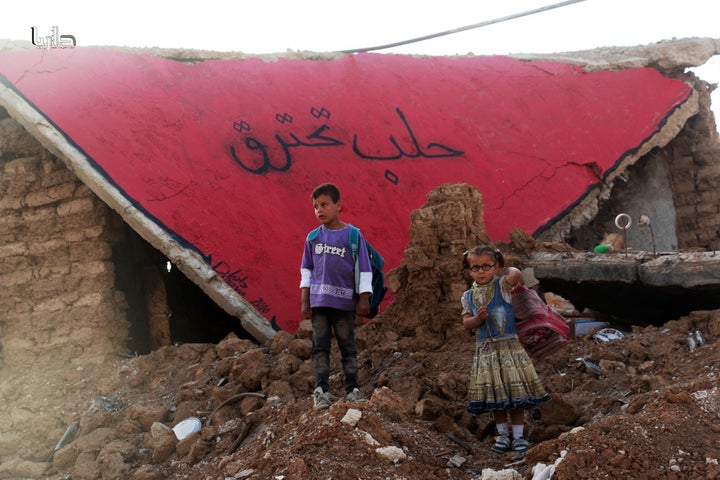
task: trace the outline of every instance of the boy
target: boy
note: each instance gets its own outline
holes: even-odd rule
[[[322,226],[315,240],[305,242],[301,266],[301,284],[302,318],[312,320],[313,329],[312,340],[312,353],[316,382],[316,387],[313,394],[314,409],[328,408],[332,401],[329,391],[331,336],[333,330],[341,355],[341,361],[344,377],[344,389],[350,402],[365,402],[358,385],[358,364],[354,332],[356,315],[367,315],[370,309],[369,298],[372,291],[372,274],[366,244],[362,234],[358,235],[358,250],[359,286],[355,284],[355,262],[351,251],[349,234],[351,226],[340,220],[341,205],[340,192],[334,184],[326,183],[315,188],[312,197],[315,214]]]

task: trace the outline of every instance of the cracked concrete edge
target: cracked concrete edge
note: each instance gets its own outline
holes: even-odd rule
[[[516,54],[510,56],[523,60],[551,60],[574,64],[582,67],[589,71],[649,67],[655,68],[661,71],[670,71],[701,66],[714,56],[720,54],[720,38],[686,38],[682,39],[665,40],[651,44],[645,45],[622,47],[605,47],[582,51],[541,54]]]
[[[117,188],[90,165],[85,155],[77,149],[43,116],[14,91],[0,83],[0,105],[51,153],[64,162],[67,167],[105,203],[119,214],[128,225],[155,248],[162,252],[189,278],[195,283],[217,304],[229,314],[238,318],[243,328],[262,345],[274,336],[275,331],[267,320],[239,293],[230,287],[203,259],[199,253],[184,246],[170,234],[149,218],[121,193]]]
[[[507,56],[521,60],[551,60],[578,65],[590,71],[599,70],[651,67],[663,70],[671,70],[701,66],[712,56],[720,54],[720,38],[691,38],[663,40],[650,44],[634,46],[616,46],[577,51],[550,53],[520,53]],[[280,59],[317,60],[333,60],[347,55],[339,52],[318,52],[289,50],[282,52],[259,54],[248,54],[241,52],[223,52],[207,50],[126,47],[114,46],[89,46],[80,48],[95,48],[112,49],[140,54],[148,54],[189,63],[215,59],[242,59],[259,58],[268,61],[276,61]],[[25,50],[37,48],[29,41],[20,40],[0,39],[0,50]],[[463,55],[447,55],[455,58],[490,56],[469,54]],[[409,55],[416,57],[433,57],[428,55]],[[379,50],[375,53],[392,54]]]
[[[635,163],[654,148],[663,148],[678,135],[689,118],[699,113],[699,93],[693,89],[688,99],[672,112],[656,132],[647,139],[634,151],[619,160],[615,167],[607,172],[602,181],[588,192],[578,203],[572,206],[559,217],[551,221],[549,226],[536,236],[541,241],[564,241],[569,235],[572,230],[582,227],[594,219],[598,212],[602,201],[609,199],[616,180],[622,178],[627,168]]]
[[[679,287],[689,289],[706,289],[720,287],[720,252],[675,252],[664,254],[659,254],[655,257],[648,252],[633,252],[627,255],[620,252],[610,254],[533,252],[525,260],[526,265],[532,267],[535,275],[540,281],[553,280],[561,280],[570,282],[594,284],[605,283],[620,283],[633,284],[650,287]]]

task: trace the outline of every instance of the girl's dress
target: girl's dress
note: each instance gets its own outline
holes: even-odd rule
[[[474,284],[462,295],[463,316],[470,314],[474,316],[480,307],[487,306],[488,318],[478,329],[475,354],[473,360],[466,410],[473,415],[489,411],[515,409],[528,409],[550,400],[551,396],[545,390],[536,372],[530,357],[519,341],[516,331],[510,288],[503,276],[483,285]]]

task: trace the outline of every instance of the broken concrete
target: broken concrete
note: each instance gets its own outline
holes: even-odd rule
[[[652,44],[636,46],[618,46],[604,47],[582,52],[567,52],[543,54],[522,54],[515,57],[531,60],[536,59],[551,59],[580,65],[589,70],[601,70],[643,67],[647,66],[670,72],[681,73],[687,68],[701,66],[714,56],[720,54],[720,38],[690,38],[684,39],[665,40]]]
[[[537,251],[529,256],[525,265],[533,269],[544,290],[559,294],[569,300],[579,309],[588,308],[612,317],[625,324],[659,325],[671,319],[686,315],[695,310],[711,310],[720,308],[720,252],[685,252],[654,255],[644,252],[601,254],[576,252],[554,253]]]

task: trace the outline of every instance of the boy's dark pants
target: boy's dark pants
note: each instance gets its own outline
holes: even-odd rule
[[[358,364],[354,332],[355,324],[355,312],[342,310],[326,307],[312,308],[313,314],[312,322],[313,328],[312,340],[313,348],[312,352],[313,358],[313,363],[316,379],[316,387],[322,387],[323,391],[329,391],[330,358],[331,342],[333,330],[341,355],[341,363],[344,375],[344,388],[347,393],[351,392],[354,388],[359,388],[358,379]]]

